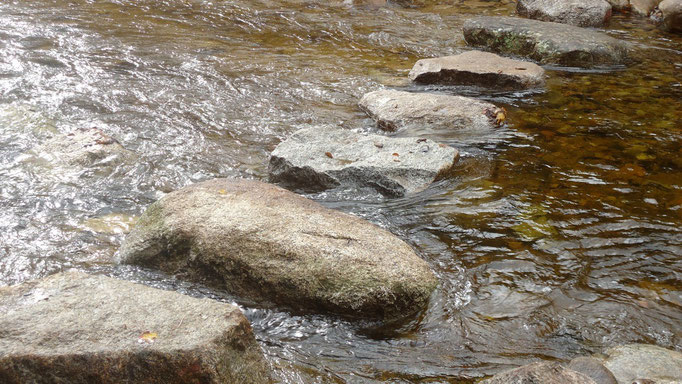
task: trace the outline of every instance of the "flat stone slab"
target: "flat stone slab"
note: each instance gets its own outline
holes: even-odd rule
[[[605,0],[518,0],[516,10],[518,15],[538,20],[555,22],[573,25],[581,27],[599,27],[607,23],[611,16],[612,12],[611,4]]]
[[[412,315],[424,309],[438,282],[427,263],[417,256],[410,246],[392,234],[360,218],[326,208],[313,201],[274,185],[246,180],[216,179],[192,185],[166,195],[146,210],[122,245],[119,255],[123,262],[154,268],[191,280],[200,281],[255,301],[281,305],[308,312],[331,312],[350,317],[392,320]]]
[[[495,52],[526,57],[543,64],[554,64],[587,68],[601,66],[625,65],[628,61],[629,45],[625,42],[613,38],[603,33],[588,29],[557,23],[510,17],[477,17],[466,21],[463,28],[465,40],[470,46],[485,47]]]
[[[475,99],[466,97],[425,93],[414,93],[392,90],[380,90],[365,94],[359,103],[359,107],[377,122],[378,127],[387,131],[393,131],[414,128],[427,128],[449,130],[469,130],[485,132],[493,130],[497,125],[493,116],[498,109],[495,105]]]
[[[613,374],[616,378],[619,384],[630,384],[638,379],[642,380],[646,379],[658,384],[665,384],[682,383],[682,353],[652,345],[640,344],[629,344],[611,348],[605,352],[605,356],[604,364]]]
[[[455,164],[459,155],[456,149],[427,139],[411,138],[393,138],[380,135],[361,134],[338,128],[310,128],[298,131],[277,146],[271,155],[269,167],[270,181],[281,183],[289,187],[306,189],[311,191],[328,189],[340,186],[361,187],[371,187],[388,196],[401,196],[426,189],[433,182],[444,176]]]
[[[237,307],[208,299],[199,299],[103,276],[93,276],[78,272],[67,272],[10,287],[0,287],[0,382],[5,384],[36,383],[60,383],[81,384],[104,383],[269,383],[268,367],[255,340],[249,323]]]
[[[415,64],[409,74],[409,80],[424,84],[461,85],[466,85],[490,88],[498,90],[519,90],[542,87],[544,83],[545,72],[541,67],[533,63],[505,58],[493,53],[478,51],[470,51],[458,55],[420,60]]]
[[[580,373],[564,367],[555,362],[536,362],[514,369],[500,373],[487,380],[483,380],[480,384],[597,384],[590,378]]]

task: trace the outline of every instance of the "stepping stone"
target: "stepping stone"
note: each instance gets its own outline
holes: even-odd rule
[[[365,94],[359,103],[359,107],[377,122],[378,127],[387,131],[393,131],[412,128],[428,128],[448,130],[459,130],[490,131],[497,126],[494,118],[495,112],[499,110],[495,105],[475,99],[466,97],[425,93],[414,93],[392,90],[381,90]]]
[[[290,187],[311,190],[323,190],[340,186],[351,187],[370,187],[387,196],[401,196],[426,189],[431,183],[446,175],[457,161],[459,153],[456,149],[427,139],[411,138],[394,138],[378,135],[359,134],[348,130],[336,128],[311,128],[298,131],[275,148],[271,155],[269,169],[270,181],[281,183]]]
[[[349,317],[394,320],[415,314],[425,309],[438,281],[426,262],[419,258],[410,246],[389,232],[360,218],[324,207],[313,201],[274,185],[248,180],[216,179],[192,185],[166,195],[146,210],[124,242],[119,252],[122,262],[156,268],[170,274],[178,274],[191,280],[198,280],[255,301],[281,305],[308,312],[331,312]]]
[[[480,384],[597,384],[591,378],[580,373],[564,367],[555,362],[536,362],[514,369],[500,373],[487,380],[483,380]]]
[[[589,67],[623,65],[628,62],[629,47],[627,43],[613,38],[603,33],[588,29],[557,23],[509,17],[480,17],[467,20],[464,25],[463,31],[466,42],[471,46],[485,47],[495,52],[526,57],[541,63],[590,68]]]
[[[603,364],[614,374],[619,384],[624,383],[630,384],[638,379],[645,379],[655,383],[665,384],[682,383],[682,353],[653,345],[641,344],[630,344],[613,347],[607,350],[604,354],[606,357]]]
[[[0,383],[61,383],[80,384],[103,383],[165,383],[172,384],[197,383],[270,383],[269,369],[256,342],[248,321],[237,307],[209,299],[200,299],[107,277],[89,275],[79,272],[68,272],[13,286],[0,288]]]
[[[489,52],[470,51],[458,55],[420,60],[415,64],[409,74],[409,79],[415,82],[425,84],[458,85],[466,85],[490,88],[497,90],[520,90],[544,86],[544,70],[539,66],[533,63],[505,58]]]
[[[610,19],[612,12],[612,6],[605,0],[518,0],[516,10],[518,15],[538,20],[562,23],[582,27],[598,27],[602,26]]]

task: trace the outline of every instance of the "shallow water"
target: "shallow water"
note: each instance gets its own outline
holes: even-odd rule
[[[546,92],[496,93],[472,89],[417,87],[405,80],[416,59],[465,51],[460,25],[471,14],[510,15],[514,6],[511,1],[444,1],[422,8],[378,7],[338,1],[62,0],[4,1],[0,2],[0,285],[12,284],[71,268],[112,275],[198,296],[208,296],[231,302],[238,298],[146,270],[110,263],[126,232],[145,207],[168,192],[194,182],[216,177],[267,179],[268,152],[294,130],[321,124],[367,132],[377,131],[355,104],[364,93],[383,87],[472,95],[505,106],[509,123],[495,132],[402,132],[397,135],[424,135],[458,147],[463,153],[455,175],[418,194],[390,200],[369,191],[338,190],[308,195],[328,206],[358,215],[386,228],[411,244],[436,272],[441,283],[424,315],[399,328],[373,328],[327,316],[299,315],[241,303],[281,383],[404,382],[465,382],[538,359],[566,360],[626,342],[644,342],[681,350],[682,342],[682,37],[659,31],[645,21],[616,15],[606,32],[634,44],[638,60],[629,67],[590,71],[550,67]],[[96,125],[138,156],[123,163],[70,169],[26,159],[31,149],[58,133]]]

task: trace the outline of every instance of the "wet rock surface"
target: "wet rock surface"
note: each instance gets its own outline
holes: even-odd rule
[[[496,105],[466,97],[436,94],[414,93],[392,90],[381,90],[365,94],[359,103],[360,108],[376,121],[379,128],[389,131],[403,130],[428,127],[433,129],[454,130],[466,130],[484,132],[489,131],[495,128],[494,120],[490,116],[490,112],[496,110]]]
[[[656,7],[662,0],[629,0],[630,10],[633,13],[642,16],[649,16],[653,12]]]
[[[659,11],[660,23],[663,28],[669,31],[678,32],[682,32],[682,0],[665,0],[660,3],[658,7]]]
[[[73,166],[88,166],[111,159],[120,158],[132,155],[118,141],[97,128],[90,128],[88,129],[80,129],[65,135],[57,135],[44,143],[32,149],[32,153],[53,164]]]
[[[379,135],[363,134],[337,128],[320,127],[300,130],[278,145],[271,155],[269,169],[270,181],[280,183],[289,187],[314,191],[339,187],[370,187],[387,196],[401,196],[426,189],[431,183],[446,175],[456,163],[459,154],[456,149],[427,139],[411,138],[393,138]]]
[[[14,286],[0,287],[0,382],[7,384],[32,383],[178,383],[269,383],[270,379],[267,366],[247,320],[236,306],[205,299],[198,299],[103,276],[93,276],[78,272],[68,272]]]
[[[156,268],[192,280],[199,280],[253,300],[280,304],[308,311],[329,311],[352,317],[391,319],[406,317],[423,309],[438,282],[427,264],[417,256],[410,246],[390,233],[360,218],[325,208],[315,202],[276,186],[256,181],[217,179],[192,185],[167,195],[147,209],[125,241],[119,253],[123,262]]]
[[[553,362],[536,362],[514,369],[500,373],[487,380],[482,381],[481,384],[597,384],[590,378],[580,373],[564,367],[557,363]]]
[[[602,364],[602,362],[594,358],[588,357],[579,357],[570,361],[568,368],[581,373],[589,377],[594,380],[596,384],[619,384],[611,371]]]
[[[640,344],[630,344],[611,348],[605,352],[604,364],[615,376],[619,384],[630,384],[636,380],[650,380],[658,384],[669,384],[682,382],[682,353],[652,345]]]
[[[622,65],[628,63],[629,46],[624,42],[613,38],[603,33],[588,29],[557,23],[509,17],[479,17],[468,20],[464,25],[463,31],[466,42],[471,46],[485,47],[497,53],[517,55],[529,58],[544,64],[554,64],[579,67],[586,67]]]
[[[539,66],[533,63],[505,58],[490,52],[470,51],[458,55],[420,60],[415,64],[409,74],[409,79],[414,82],[426,84],[465,85],[484,87],[500,90],[519,90],[544,86],[544,70]]]
[[[544,21],[549,21],[573,25],[583,27],[598,27],[603,25],[607,22],[611,15],[611,6],[606,0],[519,0],[517,3],[517,13],[521,16]]]

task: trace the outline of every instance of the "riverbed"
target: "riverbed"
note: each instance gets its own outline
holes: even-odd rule
[[[564,361],[627,342],[642,342],[682,350],[682,36],[660,31],[644,19],[616,14],[605,30],[609,35],[633,43],[636,60],[629,66],[585,70],[549,66],[546,91],[498,92],[472,88],[415,86],[407,82],[407,74],[417,59],[465,52],[467,48],[460,28],[471,15],[513,15],[513,1],[445,1],[419,8],[314,0],[106,0],[7,0],[0,3],[0,287],[72,268],[108,275],[193,295],[237,303],[243,308],[280,383],[430,382],[471,383],[483,376],[540,359]],[[255,305],[228,294],[137,267],[114,265],[114,256],[126,233],[147,206],[169,192],[195,182],[222,176],[266,180],[269,154],[277,144],[298,129],[325,125],[362,132],[381,133],[356,105],[362,94],[382,88],[467,95],[492,102],[508,110],[506,124],[490,133],[429,131],[392,133],[397,136],[418,135],[449,144],[462,152],[455,173],[424,191],[401,198],[388,198],[370,190],[340,189],[305,195],[325,205],[363,217],[407,241],[437,274],[440,284],[425,312],[406,324],[382,326]],[[31,157],[31,149],[58,134],[96,126],[137,155],[130,161],[84,168],[62,167]]]

